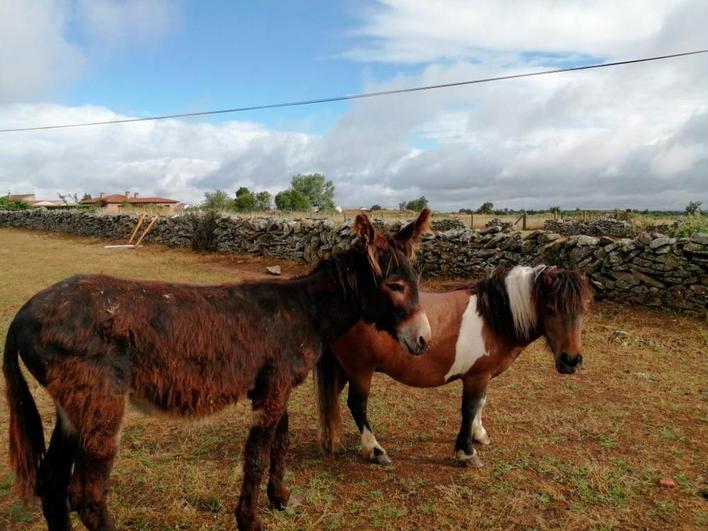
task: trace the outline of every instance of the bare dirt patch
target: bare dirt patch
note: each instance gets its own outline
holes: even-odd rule
[[[364,462],[357,452],[358,433],[345,410],[347,453],[336,458],[324,456],[318,448],[312,384],[308,381],[295,392],[291,407],[292,441],[287,478],[293,492],[304,500],[301,506],[283,513],[271,512],[262,497],[262,518],[271,529],[394,527],[412,529],[499,528],[607,529],[612,528],[708,528],[707,483],[708,427],[708,328],[702,320],[641,309],[604,304],[596,304],[585,326],[584,369],[574,376],[562,376],[554,372],[550,355],[540,341],[530,347],[510,369],[492,383],[484,419],[493,444],[479,449],[486,466],[482,470],[458,468],[452,462],[452,449],[459,422],[460,385],[454,384],[431,390],[407,388],[377,374],[370,401],[370,417],[378,438],[395,463],[386,468]],[[110,503],[120,529],[232,529],[233,511],[241,480],[240,458],[249,421],[248,404],[241,403],[204,422],[187,424],[130,411],[125,425],[119,457],[114,468]],[[32,293],[75,273],[98,272],[130,277],[204,283],[234,281],[264,276],[266,265],[280,264],[285,275],[304,273],[308,268],[298,264],[243,256],[203,255],[155,246],[132,250],[105,250],[103,240],[4,229],[0,231],[0,341],[16,311]],[[38,503],[24,508],[11,491],[12,478],[7,466],[7,407],[0,399],[0,529],[44,529]],[[42,390],[31,382],[48,433],[53,425],[53,407]],[[459,285],[461,281],[423,284],[430,290]],[[675,487],[660,487],[660,479],[673,479]]]

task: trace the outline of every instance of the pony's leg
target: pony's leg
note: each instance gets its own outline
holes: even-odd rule
[[[277,424],[273,441],[271,445],[269,481],[267,491],[269,500],[272,506],[280,511],[286,508],[289,497],[289,491],[283,482],[283,478],[285,469],[285,459],[288,449],[289,444],[288,421],[288,413],[286,409]]]
[[[72,529],[69,516],[68,487],[78,446],[78,439],[71,425],[58,410],[56,423],[46,455],[39,469],[37,490],[42,502],[42,509],[50,531],[62,531]]]
[[[278,424],[286,410],[287,399],[290,389],[287,384],[270,385],[271,389],[264,391],[255,391],[264,398],[253,398],[253,422],[246,443],[244,451],[243,479],[241,492],[235,513],[239,530],[260,530],[264,528],[256,515],[260,485]]]
[[[371,381],[373,374],[370,373],[365,375],[354,378],[350,376],[349,385],[349,391],[347,404],[361,434],[362,452],[370,461],[380,464],[386,465],[392,462],[385,450],[378,442],[371,429],[367,416],[367,404]]]
[[[483,395],[472,424],[472,434],[475,441],[480,443],[484,445],[489,445],[491,441],[486,430],[482,424],[482,412],[486,404],[486,391],[484,395]]]
[[[474,420],[483,405],[487,384],[490,378],[484,377],[477,376],[473,377],[463,378],[463,390],[462,405],[461,409],[462,417],[461,427],[456,440],[455,449],[455,457],[461,464],[470,465],[481,468],[483,464],[477,453],[473,445],[472,430]]]
[[[110,396],[94,393],[86,397],[85,403],[90,405],[81,417],[81,422],[77,429],[79,433],[80,443],[73,474],[69,488],[69,496],[72,509],[77,510],[83,524],[90,530],[111,531],[117,529],[107,506],[107,483],[118,448],[118,438],[125,407],[125,395],[117,394]]]

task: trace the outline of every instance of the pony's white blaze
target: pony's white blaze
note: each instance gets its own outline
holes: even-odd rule
[[[455,353],[455,358],[452,365],[445,376],[445,382],[452,377],[464,374],[474,365],[476,361],[487,353],[482,334],[483,321],[482,317],[478,314],[476,309],[477,299],[476,295],[472,295],[462,316],[459,333],[456,344]]]
[[[537,277],[546,266],[541,265],[534,268],[523,266],[517,266],[510,270],[504,281],[506,289],[509,299],[510,307],[516,331],[522,338],[528,338],[537,324],[537,314],[533,299],[532,292],[534,283]]]

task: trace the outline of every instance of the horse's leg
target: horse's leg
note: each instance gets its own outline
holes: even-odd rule
[[[253,422],[246,443],[244,451],[243,479],[241,492],[236,510],[236,517],[239,530],[259,530],[264,528],[256,515],[260,485],[278,424],[286,410],[287,399],[291,387],[285,383],[276,383],[272,381],[259,383],[264,389],[256,388],[253,400]],[[288,424],[283,424],[286,429]]]
[[[83,524],[90,530],[111,531],[117,529],[107,506],[107,483],[118,448],[118,437],[125,408],[125,394],[108,395],[96,392],[83,397],[88,409],[81,413],[81,422],[77,427],[80,442],[73,474],[69,488],[69,496],[72,509],[77,510]]]
[[[486,388],[484,394],[482,397],[472,424],[472,434],[475,441],[485,445],[489,445],[491,441],[486,430],[482,424],[482,413],[487,401],[486,396]]]
[[[283,482],[283,478],[285,469],[285,459],[288,449],[289,444],[288,421],[288,413],[286,409],[277,424],[273,441],[271,445],[269,481],[267,491],[269,500],[272,506],[280,511],[286,508],[289,497],[289,491]]]
[[[456,440],[455,449],[455,455],[457,460],[462,464],[466,465],[470,464],[480,469],[483,465],[473,445],[472,433],[472,429],[475,418],[483,405],[484,399],[489,378],[484,376],[472,376],[470,377],[463,377],[463,392],[461,412],[462,416],[461,428]]]
[[[376,463],[386,465],[392,462],[384,449],[378,442],[371,429],[367,416],[367,402],[373,373],[364,374],[356,377],[350,377],[349,382],[349,391],[347,404],[361,434],[362,451],[369,460]]]
[[[69,507],[67,491],[78,446],[78,439],[67,419],[57,409],[57,419],[46,455],[39,469],[37,490],[42,502],[42,508],[50,531],[70,530]]]

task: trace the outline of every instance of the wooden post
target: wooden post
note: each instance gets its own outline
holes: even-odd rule
[[[470,213],[470,228],[473,229],[474,229],[474,213]]]
[[[156,214],[155,216],[142,234],[138,240],[135,245],[135,248],[137,248],[150,231],[152,228],[156,223],[159,217],[160,216]]]
[[[135,237],[138,231],[142,225],[144,221],[147,214],[144,211],[140,216],[136,226],[129,239],[128,244],[132,244]]]
[[[522,230],[527,230],[527,215],[525,211],[522,216],[523,216],[522,223]]]

